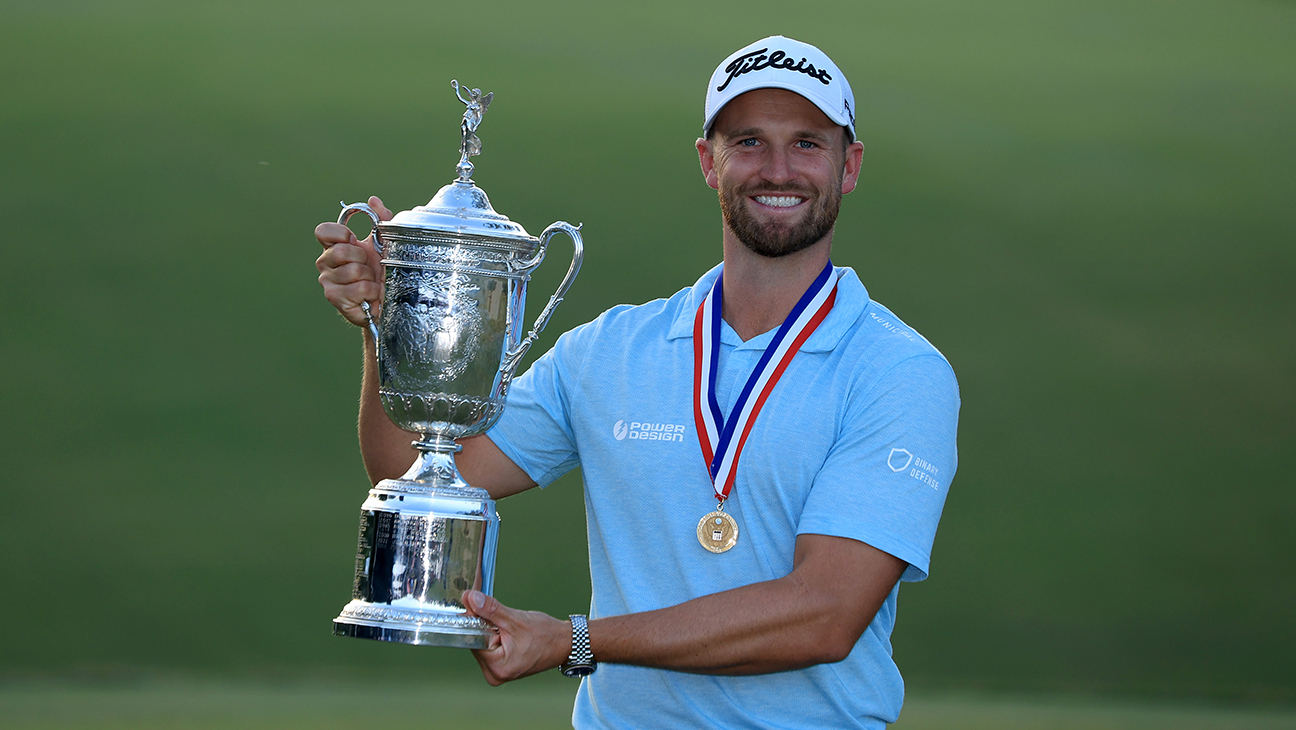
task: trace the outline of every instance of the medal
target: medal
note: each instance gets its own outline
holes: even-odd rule
[[[719,504],[717,510],[704,516],[698,523],[697,536],[703,547],[714,553],[726,552],[736,544],[739,530],[736,520],[723,509],[734,485],[737,463],[756,418],[774,387],[802,345],[825,318],[835,302],[837,278],[829,261],[791,311],[761,356],[739,395],[728,418],[721,412],[715,392],[721,334],[723,291],[723,270],[698,309],[694,324],[694,400],[695,424],[703,457]]]
[[[707,514],[700,519],[697,528],[697,537],[702,546],[709,551],[715,553],[722,553],[733,547],[737,541],[739,530],[736,520],[730,515],[722,511],[723,503],[718,510]]]

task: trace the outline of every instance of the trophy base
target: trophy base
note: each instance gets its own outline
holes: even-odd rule
[[[415,645],[475,649],[488,648],[495,631],[486,621],[464,614],[432,610],[405,610],[356,600],[347,605],[333,623],[333,635]]]
[[[491,596],[499,519],[488,491],[467,485],[455,469],[453,456],[459,447],[450,439],[437,437],[414,443],[422,454],[403,478],[383,480],[371,489],[361,511],[351,600],[334,621],[333,635],[417,645],[480,649],[488,648],[497,632],[491,624],[469,613],[462,594],[471,588]]]

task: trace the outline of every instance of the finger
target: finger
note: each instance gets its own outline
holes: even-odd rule
[[[381,199],[376,196],[371,196],[368,201],[369,206],[379,214],[379,218],[383,221],[389,221],[395,216],[383,203]]]
[[[504,668],[508,661],[509,649],[506,645],[503,636],[497,631],[491,630],[486,649],[472,650],[475,659],[479,665],[487,682],[493,686],[498,686],[512,679]]]
[[[320,285],[324,288],[326,297],[331,301],[353,303],[357,305],[362,301],[378,302],[382,292],[382,284],[370,278],[363,279],[349,278],[342,280],[336,280],[332,277],[338,270],[332,269],[324,272],[318,277]]]
[[[331,286],[346,287],[364,282],[376,285],[378,281],[370,267],[365,264],[350,263],[337,267],[327,267],[320,269],[320,275],[319,280],[321,285],[327,287]]]
[[[347,226],[333,222],[322,222],[315,228],[315,235],[318,241],[326,248],[339,243],[357,243],[357,239]]]
[[[472,650],[472,653],[482,672],[484,679],[492,686],[499,686],[506,681],[495,671],[494,664],[497,660],[497,653],[490,650]]]
[[[375,255],[371,249],[364,245],[335,244],[321,253],[316,262],[317,268],[321,274],[321,283],[327,281],[343,285],[358,281],[381,281],[384,277],[381,259]]]
[[[364,311],[359,305],[345,307],[338,307],[337,310],[348,323],[361,328],[367,327],[368,319]],[[378,316],[375,311],[374,316]]]
[[[366,264],[370,258],[368,252],[362,245],[354,244],[341,243],[335,244],[324,250],[317,259],[317,264],[325,267],[334,268],[351,263]]]
[[[320,283],[323,288],[326,299],[350,319],[359,323],[365,319],[362,309],[362,302],[376,303],[380,301],[382,293],[381,285],[371,281],[363,281],[342,285],[327,281],[321,277]],[[377,315],[377,304],[371,304]]]

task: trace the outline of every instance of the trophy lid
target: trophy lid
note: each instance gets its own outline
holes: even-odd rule
[[[522,226],[494,210],[486,194],[471,178],[474,167],[468,158],[481,153],[481,142],[475,133],[489,104],[493,98],[493,92],[483,95],[479,89],[470,89],[451,80],[458,99],[467,106],[461,125],[461,158],[456,168],[458,179],[440,189],[426,205],[401,212],[384,225],[469,236],[510,239],[533,244],[538,240],[529,235]],[[467,100],[460,92],[467,92]]]

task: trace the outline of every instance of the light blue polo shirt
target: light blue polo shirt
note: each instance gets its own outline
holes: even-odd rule
[[[789,365],[758,417],[742,454],[733,491],[725,506],[741,526],[737,546],[721,555],[707,552],[695,538],[698,519],[717,506],[693,423],[693,316],[721,269],[718,265],[689,289],[640,306],[619,306],[567,333],[512,386],[503,418],[487,435],[541,487],[579,465],[584,480],[592,588],[591,618],[654,610],[748,584],[783,577],[791,571],[796,535],[807,533],[847,537],[867,543],[909,563],[902,580],[924,580],[939,518],[956,467],[957,383],[948,362],[931,344],[880,304],[872,301],[853,270],[841,267],[836,304]],[[577,728],[749,727],[754,728],[882,728],[899,717],[904,685],[891,655],[897,585],[845,661],[793,671],[742,677],[701,675],[605,663],[580,686],[572,719]],[[716,396],[726,416],[774,331],[743,342],[726,322],[723,326]]]

